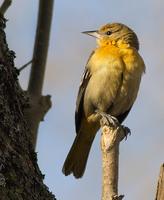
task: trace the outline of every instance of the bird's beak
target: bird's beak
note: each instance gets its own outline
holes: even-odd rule
[[[96,38],[100,38],[100,35],[97,30],[93,31],[86,31],[82,32],[82,33],[92,36]]]

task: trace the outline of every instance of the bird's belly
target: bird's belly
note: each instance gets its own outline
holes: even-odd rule
[[[93,74],[91,78],[86,89],[85,95],[84,98],[84,111],[87,116],[91,114],[97,110],[102,111],[104,112],[108,110],[111,104],[113,104],[115,98],[120,84],[120,81],[118,77],[118,71],[110,71],[105,68],[102,68],[104,69],[97,71],[99,72]]]
[[[142,76],[136,77],[130,77],[129,75],[129,78],[123,79],[123,80],[122,84],[117,93],[117,95],[113,103],[113,104],[109,110],[109,113],[112,115],[117,117],[119,115],[124,113],[130,109],[134,102],[137,96],[139,88],[141,77]]]
[[[88,116],[92,114],[97,110],[104,112],[106,112],[116,117],[130,109],[130,108],[133,104],[136,98],[138,91],[141,77],[141,73],[139,76],[135,76],[135,72],[134,74],[124,73],[123,77],[120,77],[120,73],[118,69],[115,71],[111,71],[107,70],[104,68],[92,76],[87,86],[84,98],[84,111],[86,116]]]

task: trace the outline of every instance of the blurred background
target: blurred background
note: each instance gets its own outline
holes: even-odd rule
[[[73,176],[65,177],[61,171],[63,163],[75,136],[74,117],[75,104],[79,84],[83,70],[90,53],[96,46],[95,39],[80,33],[83,31],[98,29],[101,25],[111,22],[119,22],[124,23],[129,26],[137,33],[140,43],[140,53],[144,59],[147,68],[146,73],[143,77],[138,98],[133,108],[124,124],[130,128],[132,133],[128,140],[121,143],[120,154],[119,194],[124,194],[127,200],[135,200],[142,199],[147,200],[154,199],[155,195],[158,175],[160,166],[164,160],[164,132],[163,128],[164,122],[164,92],[162,92],[164,87],[164,27],[163,23],[164,15],[164,1],[160,0],[126,0],[122,1],[116,0],[85,0],[81,1],[71,0],[56,0],[55,2],[50,44],[44,87],[44,94],[52,94],[53,107],[46,116],[45,121],[41,123],[39,133],[37,145],[38,161],[42,173],[45,174],[45,183],[56,196],[58,200],[75,200],[90,199],[99,200],[101,197],[101,164],[100,141],[100,133],[98,133],[91,150],[85,174],[82,179],[76,180]],[[14,0],[6,15],[8,20],[6,31],[9,48],[16,52],[15,64],[18,68],[27,62],[31,60],[33,48],[36,25],[38,5],[39,0],[30,0],[26,1]],[[22,87],[26,90],[30,67],[24,70],[19,77]]]

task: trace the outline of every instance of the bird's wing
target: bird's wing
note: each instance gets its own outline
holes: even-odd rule
[[[88,83],[90,78],[90,73],[88,69],[86,67],[82,78],[82,79],[79,89],[77,98],[76,103],[75,118],[76,132],[77,134],[80,128],[81,121],[83,114],[83,106],[84,94]]]
[[[125,120],[129,113],[132,107],[131,105],[130,109],[121,114],[116,117],[118,120],[120,124]]]
[[[78,94],[76,102],[75,117],[75,122],[76,132],[77,134],[80,128],[81,122],[81,121],[83,114],[83,103],[85,91],[91,76],[91,74],[89,70],[86,65],[82,78],[79,88]],[[87,62],[87,65],[91,57],[94,53],[94,51],[93,51],[90,56]]]

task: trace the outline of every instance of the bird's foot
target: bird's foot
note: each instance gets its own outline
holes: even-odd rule
[[[116,117],[113,116],[105,113],[104,112],[96,111],[102,118],[100,122],[101,123],[104,125],[110,126],[111,127],[116,128],[120,126],[120,124]]]
[[[114,195],[113,197],[112,195],[112,200],[122,200],[124,196],[125,195],[121,195],[117,196],[119,195]]]
[[[115,129],[118,130],[118,129],[122,129],[123,137],[123,139],[124,137],[126,141],[129,134],[130,136],[131,134],[131,132],[129,128],[125,126],[120,124],[116,117],[113,116],[105,113],[103,112],[97,111],[95,112],[101,116],[101,118],[100,122],[101,126],[105,126],[105,125]]]
[[[129,134],[130,136],[131,134],[131,130],[127,127],[123,125],[121,125],[122,128],[124,132],[125,138],[126,141]]]

